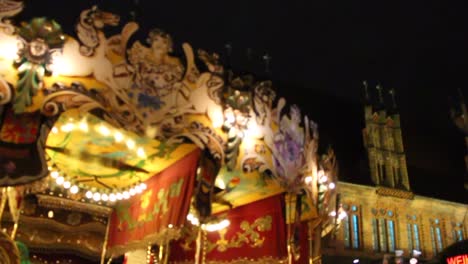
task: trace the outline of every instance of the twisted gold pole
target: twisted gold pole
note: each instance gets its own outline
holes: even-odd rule
[[[1,225],[2,221],[1,221],[5,207],[7,199],[7,187],[3,187],[2,190],[2,194],[0,204],[0,227],[1,229]]]
[[[308,243],[309,241],[308,250],[308,262],[309,264],[313,264],[313,229],[312,221],[309,221],[308,224]]]
[[[100,264],[104,264],[105,260],[106,251],[108,242],[108,239],[110,227],[110,219],[111,215],[110,214],[107,218],[107,223],[105,236],[102,248],[101,257],[101,259]]]

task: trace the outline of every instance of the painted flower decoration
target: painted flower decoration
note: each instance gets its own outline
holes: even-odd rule
[[[18,81],[16,85],[16,91],[13,106],[15,114],[20,114],[26,111],[26,108],[32,104],[32,99],[41,87],[44,74],[50,73],[50,67],[52,63],[52,54],[62,48],[65,38],[59,25],[55,21],[44,18],[35,18],[28,24],[24,22],[18,32],[22,42],[22,46],[19,51],[19,59],[14,63],[18,68]]]
[[[23,23],[18,33],[20,37],[24,40],[24,45],[19,54],[21,59],[37,64],[49,65],[51,62],[51,53],[62,47],[64,42],[65,38],[60,25],[53,20],[42,17],[42,18],[33,18],[30,23]]]

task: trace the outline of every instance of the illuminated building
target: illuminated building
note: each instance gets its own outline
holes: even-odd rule
[[[334,256],[343,256],[343,261],[350,263],[354,259],[359,259],[361,263],[382,263],[377,261],[386,258],[394,260],[396,251],[403,250],[403,257],[408,260],[413,256],[414,249],[420,254],[419,259],[430,260],[440,253],[449,245],[467,239],[468,231],[467,205],[418,195],[411,191],[407,168],[399,114],[394,98],[394,92],[390,91],[393,98],[389,108],[385,106],[383,98],[383,89],[377,86],[378,100],[371,100],[366,86],[366,99],[364,108],[365,126],[363,130],[364,145],[367,151],[371,179],[375,186],[369,186],[343,182],[338,182],[338,189],[342,198],[343,208],[347,211],[348,217],[344,222],[335,237],[330,239],[324,250],[326,255],[333,261],[339,261]]]

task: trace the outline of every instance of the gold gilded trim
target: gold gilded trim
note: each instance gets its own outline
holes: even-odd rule
[[[390,196],[405,199],[410,199],[410,200],[414,199],[414,193],[412,193],[412,192],[399,189],[390,188],[382,187],[378,187],[376,191],[377,194],[384,196]]]
[[[104,217],[108,217],[112,213],[113,209],[109,207],[93,204],[85,203],[68,199],[46,195],[37,194],[38,204],[43,207],[55,209],[65,209],[72,210],[78,212],[87,213],[96,216]]]

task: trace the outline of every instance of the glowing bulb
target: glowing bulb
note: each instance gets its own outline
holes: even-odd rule
[[[78,186],[74,185],[72,187],[71,185],[70,191],[73,195],[74,194],[78,193],[79,189]]]
[[[322,176],[318,179],[320,179],[320,183],[324,183],[328,181],[328,177],[325,175]]]
[[[109,196],[109,201],[113,202],[116,201],[116,195],[113,193],[112,192]]]
[[[304,178],[304,182],[307,184],[310,184],[311,183],[313,179],[312,176],[308,176]]]
[[[59,177],[59,173],[56,171],[52,171],[50,174],[51,177],[55,179]]]
[[[79,129],[84,132],[88,132],[89,128],[87,122],[84,120],[80,122],[79,125]]]
[[[71,132],[74,128],[75,127],[73,123],[68,123],[66,124],[61,126],[60,129],[64,132]]]
[[[141,158],[145,158],[146,156],[144,149],[141,147],[140,146],[137,150],[137,156]]]
[[[141,183],[140,186],[142,190],[146,190],[147,189],[147,185],[145,183]]]
[[[87,191],[85,195],[88,199],[91,199],[93,197],[93,193],[91,191]]]
[[[230,225],[230,221],[226,219],[225,219],[221,221],[221,222],[213,224],[207,224],[203,226],[204,229],[209,232],[212,232],[224,229],[225,228]]]
[[[108,201],[109,200],[109,196],[108,195],[104,193],[104,194],[101,195],[101,200],[104,201]]]
[[[115,131],[114,137],[116,142],[120,142],[122,141],[124,137],[122,133],[118,131],[116,133]]]
[[[417,264],[418,262],[419,261],[415,258],[411,258],[409,262],[411,263],[409,264]]]
[[[132,187],[129,191],[130,196],[134,196],[136,193],[135,189],[133,188]]]
[[[59,185],[62,185],[63,184],[65,180],[64,181],[64,177],[61,176],[56,179],[56,183]]]
[[[130,139],[128,140],[127,140],[126,144],[129,149],[134,149],[135,147],[135,141],[134,141]]]
[[[335,183],[331,182],[330,184],[329,182],[328,188],[330,189],[334,189],[336,187]]]
[[[94,201],[100,201],[101,199],[101,194],[97,192],[95,193],[94,193],[92,198],[93,198]]]
[[[169,223],[168,228],[173,228],[173,226],[174,225],[170,224]]]
[[[57,134],[59,132],[57,127],[53,127],[51,131],[53,134]]]
[[[187,216],[187,220],[191,221],[194,217],[190,212]]]
[[[336,215],[336,211],[332,211],[331,213],[330,211],[330,216],[335,217]]]
[[[142,191],[142,189],[140,185],[136,185],[138,186],[134,186],[136,187],[134,188],[136,193],[141,193]]]
[[[360,262],[359,259],[355,259],[354,258],[353,263],[355,263],[355,264]]]
[[[216,184],[219,188],[224,190],[226,187],[226,186],[223,180],[218,177],[215,181],[215,186]]]
[[[120,192],[116,194],[116,199],[118,200],[122,200],[123,199],[122,192],[121,194]]]
[[[130,195],[128,191],[124,191],[122,194],[122,197],[125,199],[129,199],[130,197]]]
[[[111,132],[106,126],[102,125],[101,124],[98,128],[98,132],[102,135],[105,136],[109,136]]]
[[[69,181],[65,181],[63,184],[63,186],[66,190],[67,189],[71,187],[71,183]]]
[[[53,218],[54,217],[54,213],[51,209],[49,212],[48,210],[48,218]]]

